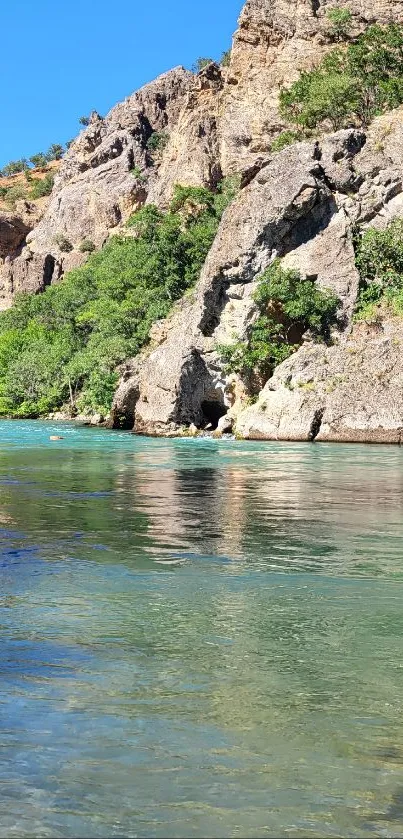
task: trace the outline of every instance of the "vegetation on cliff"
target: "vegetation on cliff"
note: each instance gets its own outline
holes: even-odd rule
[[[330,325],[335,322],[338,300],[331,292],[318,288],[311,278],[302,278],[298,270],[284,270],[277,258],[261,277],[253,297],[258,309],[258,316],[250,328],[248,341],[237,341],[228,345],[220,345],[217,349],[227,372],[235,372],[240,374],[252,392],[258,391],[271,375],[275,367],[297,350],[301,343],[303,334],[308,330],[318,339],[328,340]]]
[[[63,145],[59,144],[52,144],[47,152],[40,152],[31,156],[29,159],[23,158],[8,162],[0,172],[0,177],[8,177],[38,168],[45,168],[52,161],[59,161],[63,156],[65,149]]]
[[[353,43],[344,48],[338,47],[332,50],[313,71],[302,73],[300,77],[288,90],[282,89],[280,96],[280,108],[283,116],[290,122],[306,130],[314,129],[320,124],[329,122],[334,130],[351,125],[368,125],[373,117],[399,105],[403,102],[403,26],[395,23],[386,26],[372,25]]]
[[[382,312],[387,310],[392,314],[403,315],[403,219],[394,219],[385,230],[369,229],[356,241],[356,262],[360,275],[360,288],[356,307],[355,320],[368,320],[372,321],[378,319]]]
[[[69,399],[72,409],[107,411],[110,406],[117,379],[116,367],[125,359],[136,354],[147,341],[151,325],[158,319],[166,316],[175,301],[196,282],[215,235],[223,209],[233,196],[234,183],[229,182],[215,194],[203,188],[177,187],[170,210],[164,214],[152,205],[142,208],[129,219],[127,235],[112,237],[100,252],[92,254],[85,265],[67,274],[60,285],[48,287],[41,295],[20,295],[12,308],[0,315],[0,414],[27,417],[37,416],[59,407]]]

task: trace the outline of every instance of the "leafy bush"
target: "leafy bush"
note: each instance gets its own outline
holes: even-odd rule
[[[18,200],[27,198],[27,190],[26,186],[22,183],[18,183],[13,186],[7,188],[5,193],[4,200],[13,208]]]
[[[139,166],[133,166],[130,170],[130,172],[137,181],[143,182],[145,181],[145,177],[142,171]]]
[[[35,168],[46,168],[48,161],[47,155],[42,152],[30,156],[29,161],[33,166]]]
[[[95,251],[95,244],[89,239],[84,239],[81,243],[79,249],[82,253],[91,253]]]
[[[150,136],[147,142],[147,147],[150,152],[162,152],[166,146],[169,139],[168,133],[164,132],[158,132],[154,131]]]
[[[2,175],[6,177],[23,172],[29,168],[28,161],[24,158],[16,161],[10,161],[4,168],[3,166]]]
[[[56,160],[60,160],[64,153],[64,146],[60,144],[52,144],[49,148],[48,153],[47,151],[46,157],[48,161]]]
[[[301,133],[289,130],[285,130],[278,135],[273,141],[270,148],[271,152],[279,152],[284,148],[296,142],[301,139]]]
[[[217,213],[221,216],[226,208],[236,196],[240,189],[241,183],[241,174],[235,173],[225,177],[218,186],[216,195],[215,196],[215,205]]]
[[[360,274],[360,287],[356,307],[355,320],[371,320],[375,318],[381,307],[390,309],[392,313],[403,314],[403,220],[395,219],[385,230],[367,229],[361,238],[356,240],[356,264]]]
[[[90,124],[90,117],[88,116],[81,116],[78,121],[79,121],[79,124],[86,127]]]
[[[203,57],[199,57],[196,61],[192,68],[193,73],[198,73],[202,71],[208,65],[213,62],[212,58]]]
[[[328,10],[327,14],[327,18],[329,22],[331,33],[334,38],[338,40],[344,40],[348,35],[352,21],[352,16],[351,11],[345,8],[334,7],[334,8]]]
[[[54,180],[53,176],[49,173],[42,179],[31,179],[31,187],[29,195],[34,200],[51,194],[53,188]]]
[[[55,237],[55,241],[58,246],[62,252],[69,252],[73,250],[73,247],[71,243],[64,234],[60,234]]]
[[[384,26],[372,25],[357,40],[345,49],[337,48],[331,51],[314,71],[303,73],[288,91],[283,89],[280,94],[280,110],[285,118],[305,129],[312,129],[321,123],[329,121],[335,130],[350,124],[367,124],[374,116],[403,103],[403,26],[396,24]]]
[[[226,67],[230,65],[231,55],[232,51],[230,47],[229,49],[223,52],[221,56],[220,63],[222,66]]]
[[[49,287],[40,295],[20,295],[12,308],[0,314],[0,414],[15,416],[37,416],[61,406],[71,396],[78,409],[109,410],[117,379],[116,367],[125,359],[136,354],[147,341],[151,324],[169,313],[173,303],[195,284],[216,232],[222,210],[223,192],[213,195],[207,190],[186,188],[177,188],[172,207],[165,215],[153,205],[146,206],[132,216],[128,224],[136,235],[111,238],[100,252],[92,253],[85,265],[67,274],[62,283]]]
[[[317,288],[313,280],[309,278],[302,279],[299,272],[294,270],[284,270],[278,258],[263,274],[253,297],[260,313],[251,328],[247,342],[237,341],[229,345],[219,345],[217,349],[227,372],[236,372],[242,376],[252,392],[259,389],[272,373],[275,367],[293,353],[301,343],[303,334],[309,329],[317,338],[328,339],[331,324],[335,323],[338,300],[331,292]]]

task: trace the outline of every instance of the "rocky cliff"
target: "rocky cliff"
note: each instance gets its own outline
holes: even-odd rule
[[[400,324],[392,322],[384,326],[384,336],[349,331],[358,288],[352,233],[358,227],[386,225],[389,219],[403,215],[403,109],[396,110],[376,120],[368,130],[349,129],[293,145],[276,154],[271,152],[272,140],[284,128],[278,106],[279,88],[316,64],[333,43],[326,12],[335,5],[329,0],[247,0],[241,14],[228,68],[212,63],[196,75],[181,68],[171,70],[114,108],[105,118],[93,113],[90,124],[72,144],[60,167],[49,205],[39,223],[31,225],[15,217],[0,217],[0,294],[7,305],[18,290],[39,291],[62,278],[64,272],[85,261],[80,245],[87,238],[100,248],[111,233],[120,231],[132,211],[148,202],[166,208],[176,184],[215,186],[223,177],[237,172],[241,181],[240,193],[227,209],[193,295],[185,298],[167,321],[154,325],[148,350],[126,364],[113,406],[112,421],[140,432],[166,434],[188,425],[235,428],[242,436],[275,439],[357,439],[398,440],[403,420],[403,402],[394,396],[399,378]],[[252,297],[258,276],[277,257],[338,295],[341,330],[332,349],[306,344],[276,371],[255,405],[242,412],[241,383],[225,375],[215,347],[236,335],[244,339],[257,311]],[[403,22],[403,0],[379,0],[371,4],[350,0],[353,36],[372,22]],[[376,385],[370,398],[372,365],[381,344],[390,376],[376,368]],[[350,404],[359,367],[362,375],[360,403],[352,410]],[[164,138],[159,149],[149,143],[153,134]],[[362,357],[362,366],[352,363]]]
[[[278,89],[295,79],[300,71],[315,64],[332,43],[326,14],[332,0],[290,0],[248,0],[242,11],[233,43],[229,68],[212,64],[196,75],[179,67],[161,76],[113,108],[105,118],[93,113],[90,124],[71,145],[56,178],[51,200],[39,225],[34,222],[19,254],[11,252],[11,260],[0,271],[0,292],[10,303],[14,292],[22,290],[36,291],[60,279],[64,272],[81,263],[85,258],[78,248],[83,239],[90,238],[98,248],[145,200],[166,207],[176,183],[212,186],[230,172],[255,172],[269,152],[272,139],[283,126],[278,111]],[[355,0],[348,5],[353,14],[353,32],[361,32],[370,21],[386,22],[400,19],[403,3],[378,0],[369,7],[360,0]],[[154,154],[146,147],[152,132],[164,133],[167,140],[166,148]],[[71,249],[64,250],[66,238]]]

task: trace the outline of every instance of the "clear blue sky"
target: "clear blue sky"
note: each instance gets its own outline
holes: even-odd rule
[[[95,109],[104,114],[117,102],[164,71],[180,64],[189,68],[199,56],[218,58],[229,46],[243,0],[94,0],[66,0],[60,4],[49,0],[20,0],[16,2],[3,2],[1,15],[2,43],[0,54],[0,168],[11,159],[17,159],[47,149],[52,142],[66,142],[79,132],[78,117]]]

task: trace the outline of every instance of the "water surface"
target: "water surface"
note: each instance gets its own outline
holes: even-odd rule
[[[403,449],[390,446],[246,443],[205,440],[155,440],[71,425],[2,421],[0,429],[0,837],[403,837]],[[48,439],[56,432],[65,438],[57,443]]]

